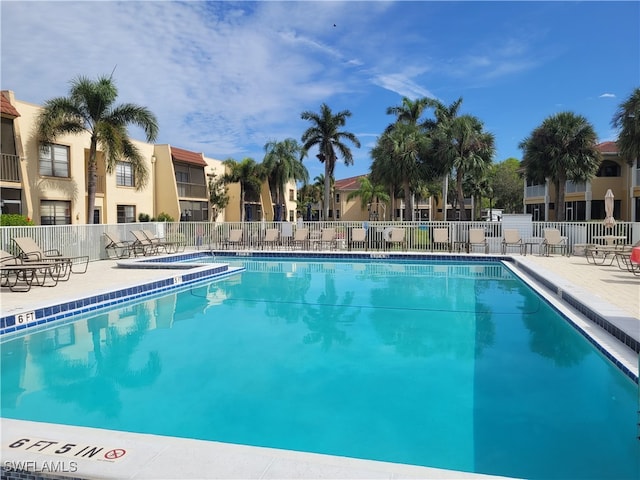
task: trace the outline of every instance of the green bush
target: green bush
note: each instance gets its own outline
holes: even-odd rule
[[[150,221],[150,217],[148,214],[144,213],[140,213],[138,216],[138,221],[141,222],[148,222]]]
[[[164,212],[162,212],[158,215],[157,220],[159,222],[173,222],[175,221],[173,217],[172,217],[168,214]]]
[[[29,218],[23,215],[15,214],[2,214],[0,217],[0,226],[32,226],[34,225],[33,221]]]

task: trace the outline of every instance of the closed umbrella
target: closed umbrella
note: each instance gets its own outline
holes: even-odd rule
[[[608,228],[612,228],[616,222],[613,216],[614,208],[614,195],[611,189],[608,189],[605,195],[604,202],[605,200],[605,211],[606,215],[604,221],[603,220],[604,225]]]

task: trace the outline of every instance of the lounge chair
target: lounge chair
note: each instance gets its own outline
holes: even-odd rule
[[[337,244],[336,229],[333,227],[321,229],[322,231],[320,239],[314,241],[314,244],[317,249],[324,249],[325,245],[329,249],[337,249]]]
[[[132,250],[135,256],[141,255],[146,256],[156,255],[160,253],[160,249],[162,248],[166,254],[168,251],[166,245],[151,241],[145,234],[142,230],[130,230],[131,233],[135,239],[132,244]]]
[[[362,248],[366,248],[367,234],[366,229],[362,228],[352,228],[350,232],[350,237],[348,247],[349,251],[356,245],[362,245]]]
[[[106,240],[105,250],[109,258],[116,259],[129,258],[133,250],[133,241],[122,241],[117,233],[109,232],[103,232]]]
[[[175,253],[180,251],[184,251],[185,247],[185,242],[175,241],[169,241],[165,238],[157,237],[154,233],[147,229],[143,229],[142,232],[152,243],[157,244],[160,248],[164,248],[167,253]]]
[[[484,248],[484,253],[488,254],[489,250],[489,246],[486,238],[484,229],[481,228],[477,229],[469,229],[469,236],[468,240],[466,244],[466,249],[467,253],[472,253],[474,246],[480,246]]]
[[[406,249],[405,228],[392,228],[388,237],[388,240],[386,240],[386,247],[392,247],[396,245]]]
[[[522,255],[524,250],[525,245],[520,235],[520,232],[516,229],[505,229],[503,232],[503,237],[501,245],[502,254],[506,254],[508,248],[517,247]]]
[[[309,242],[309,228],[298,228],[291,242],[292,249],[299,245],[301,249],[308,248]]]
[[[558,229],[544,229],[544,237],[540,247],[542,247],[540,250],[542,255],[548,256],[554,252],[559,252],[563,255],[568,254],[567,241],[566,237],[563,237]]]
[[[39,263],[34,261],[25,263],[21,258],[14,256],[3,250],[0,250],[0,286],[7,287],[14,292],[25,292],[30,291],[32,285],[51,287],[56,286],[60,278],[61,269],[61,265],[55,262],[47,262]]]
[[[64,281],[69,278],[71,273],[81,274],[86,272],[88,267],[89,256],[74,256],[74,257],[62,255],[59,250],[55,249],[44,250],[30,237],[17,237],[12,240],[20,252],[19,256],[23,263],[35,262],[36,263],[43,263],[54,262],[60,273],[58,280]]]
[[[452,244],[449,238],[449,230],[446,228],[435,228],[431,231],[433,232],[433,237],[431,241],[431,251],[438,250],[444,246],[449,253],[452,249]]]
[[[270,246],[275,249],[279,243],[280,238],[280,231],[276,228],[269,228],[271,229],[266,229],[264,238],[262,244],[263,248]]]
[[[225,248],[229,248],[233,246],[238,247],[243,246],[243,230],[239,229],[230,230],[229,235],[224,244]]]

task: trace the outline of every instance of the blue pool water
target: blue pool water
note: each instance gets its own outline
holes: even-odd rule
[[[2,413],[4,417],[289,449],[533,479],[552,478],[639,479],[638,386],[613,366],[543,300],[500,263],[439,263],[270,260],[238,260],[248,271],[215,283],[204,284],[42,331],[11,338],[2,343]]]

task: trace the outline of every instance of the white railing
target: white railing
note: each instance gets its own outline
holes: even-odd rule
[[[586,183],[584,182],[579,182],[567,181],[565,185],[565,193],[573,193],[586,192]]]
[[[286,222],[230,222],[222,223],[200,222],[145,223],[14,227],[0,227],[0,248],[11,253],[17,253],[12,238],[30,236],[44,249],[58,249],[63,255],[74,256],[87,255],[93,261],[107,258],[104,233],[113,232],[122,240],[133,240],[132,230],[144,228],[152,231],[159,237],[183,241],[189,249],[219,249],[227,247],[226,242],[230,229],[243,229],[243,249],[263,249],[264,232],[268,228],[277,228],[280,232],[280,241],[275,248],[285,249],[289,247],[298,224]],[[309,228],[311,240],[319,239],[323,228],[332,227],[337,230],[337,250],[347,251],[352,228],[366,228],[368,233],[365,248],[370,251],[406,250],[411,251],[429,251],[431,247],[431,233],[433,228],[448,228],[451,242],[463,242],[467,240],[469,228],[484,228],[491,253],[501,253],[502,222],[485,222],[481,221],[459,222],[436,221],[432,222],[346,222],[336,221],[332,222],[304,222],[304,227]],[[575,244],[598,243],[602,240],[595,237],[609,235],[622,237],[620,243],[633,244],[640,241],[640,222],[619,222],[609,230],[599,221],[588,222],[531,222],[531,238],[540,239],[544,237],[544,229],[557,227],[566,238],[571,252]],[[390,227],[405,228],[406,246],[390,246],[386,241],[385,229]]]

